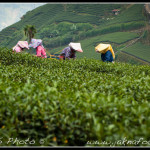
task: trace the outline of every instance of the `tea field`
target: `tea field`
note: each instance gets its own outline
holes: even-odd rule
[[[150,146],[150,71],[150,66],[146,65],[134,65],[116,62],[115,64],[102,62],[99,60],[85,58],[67,61],[63,61],[52,59],[44,59],[35,57],[27,53],[18,54],[12,53],[11,49],[1,48],[0,53],[0,146],[88,146]]]
[[[114,44],[118,44],[117,45],[123,44],[131,40],[138,38],[140,36],[136,33],[124,32],[116,32],[114,33],[110,33],[102,35],[100,35],[79,41],[81,44],[84,51],[84,53],[77,53],[78,58],[82,58],[84,57],[92,59],[94,58],[95,59],[99,59],[97,60],[101,59],[101,56],[99,55],[95,52],[95,47],[100,43],[104,43],[102,42],[106,43],[104,42],[112,43],[112,46],[115,52],[116,51],[118,50],[115,50],[119,48]],[[69,45],[65,45],[65,46],[62,47],[62,46],[55,49],[55,47],[53,50],[53,48],[49,50],[50,53],[53,54],[51,53],[56,53],[60,54],[63,49]],[[138,49],[137,47],[136,51]],[[145,54],[144,52],[143,56]],[[47,50],[48,52],[48,49]]]
[[[130,54],[134,55],[141,58],[142,59],[147,61],[150,62],[150,49],[149,51],[150,47],[150,46],[142,44],[143,43],[137,42],[136,44],[132,45],[132,46],[125,49],[124,51],[129,53]],[[136,54],[135,52],[136,50]]]

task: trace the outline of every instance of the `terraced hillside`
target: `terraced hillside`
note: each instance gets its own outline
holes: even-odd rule
[[[11,48],[20,40],[27,40],[24,34],[23,28],[28,24],[35,25],[37,32],[34,38],[39,38],[43,40],[43,43],[49,54],[55,53],[59,52],[71,42],[81,42],[84,53],[82,54],[78,54],[78,58],[85,57],[99,59],[99,57],[94,51],[94,47],[100,42],[113,44],[112,45],[115,51],[117,51],[126,46],[126,43],[137,38],[141,36],[146,29],[141,33],[136,33],[132,36],[133,33],[129,33],[133,30],[139,30],[145,28],[147,23],[147,19],[144,13],[144,4],[46,4],[26,13],[20,21],[4,29],[0,33],[0,47],[6,47]],[[112,10],[119,9],[120,11],[118,15],[114,15]]]
[[[127,49],[123,52],[126,52],[135,56],[144,60],[149,61],[150,61],[150,47],[148,46],[146,46],[138,42],[138,43],[135,44],[128,48],[125,48]],[[136,54],[135,52],[136,50]]]
[[[50,27],[49,28],[52,32],[53,28],[51,28],[60,22],[62,22],[66,21],[72,23],[86,23],[88,22],[92,24],[96,24],[99,22],[100,18],[101,15],[104,14],[104,11],[108,11],[115,8],[122,7],[119,5],[109,5],[109,7],[104,5],[83,5],[75,4],[77,5],[69,4],[47,4],[43,6],[37,8],[32,11],[27,12],[23,17],[23,19],[16,23],[4,29],[0,34],[0,43],[1,43],[6,40],[5,39],[4,37],[6,37],[10,40],[8,41],[11,42],[11,38],[14,39],[15,34],[16,36],[20,35],[22,38],[22,39],[26,38],[18,31],[22,31],[24,26],[27,24],[30,24],[35,25],[38,31],[38,35],[41,36],[42,33],[41,32],[46,28]],[[81,13],[79,15],[80,10],[81,12],[85,12],[85,10],[89,10],[85,13],[87,13],[87,15],[83,15],[83,13]],[[69,27],[67,32],[70,32],[71,30]],[[95,10],[99,10],[99,16],[96,12],[98,12],[98,11]],[[14,45],[10,43],[9,46],[13,46]]]

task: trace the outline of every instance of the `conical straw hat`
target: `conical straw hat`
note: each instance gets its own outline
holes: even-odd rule
[[[104,44],[100,43],[99,45],[95,47],[95,51],[99,51],[100,52],[106,49],[111,45],[109,44]]]
[[[72,42],[68,45],[71,47],[75,50],[79,52],[83,52],[82,47],[81,49],[81,44],[79,43],[72,43]]]

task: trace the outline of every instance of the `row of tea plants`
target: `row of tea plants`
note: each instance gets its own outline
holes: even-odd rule
[[[12,53],[12,49],[1,48],[0,51],[0,146],[149,146],[150,134],[150,66],[146,65],[133,65],[116,62],[115,64],[102,62],[98,60],[84,58],[80,59],[65,61],[50,59],[44,59],[35,57],[27,53]]]

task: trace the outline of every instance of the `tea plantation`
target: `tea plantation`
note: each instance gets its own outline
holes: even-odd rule
[[[147,61],[150,61],[150,52],[149,48],[150,48],[148,45],[145,45],[139,42],[135,44],[130,47],[125,49],[124,51],[129,53],[133,55],[133,54],[136,56],[141,58]],[[135,54],[134,54],[135,50],[136,50],[136,54]],[[138,50],[137,48],[138,46]]]
[[[19,54],[13,53],[11,49],[1,48],[0,53],[0,146],[101,146],[150,146],[150,71],[150,66],[146,65],[132,65],[125,63],[116,62],[115,64],[102,62],[99,60],[83,58],[74,60],[63,61],[52,59],[46,59],[38,58],[26,53]]]

